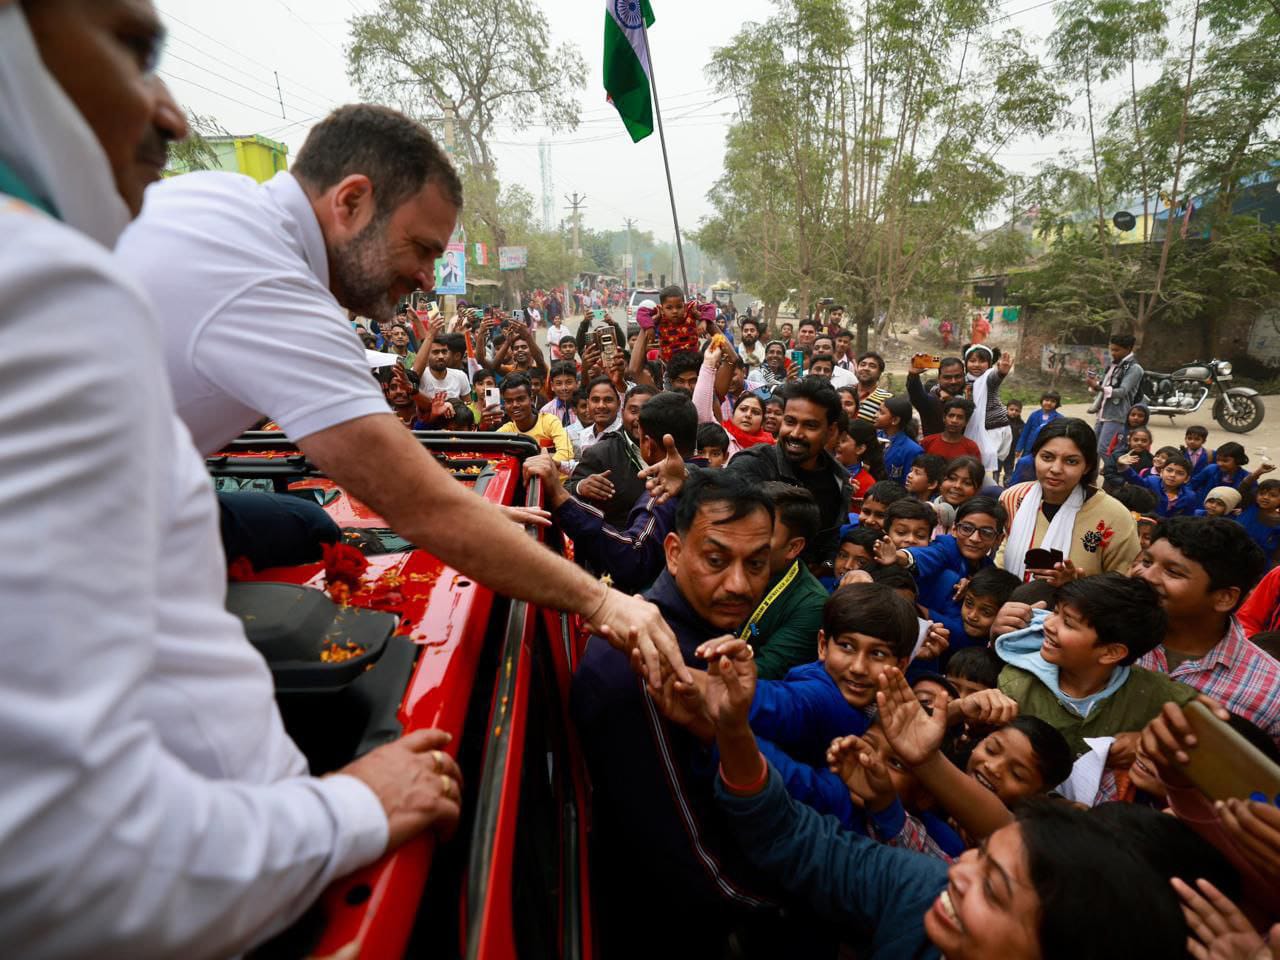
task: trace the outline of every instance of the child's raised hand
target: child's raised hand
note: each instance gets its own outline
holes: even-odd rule
[[[754,693],[757,673],[753,651],[746,641],[728,635],[702,644],[696,654],[708,661],[707,682],[704,693],[708,714],[717,729],[746,728]]]
[[[947,706],[948,718],[952,720],[960,718],[984,726],[999,726],[1006,725],[1018,716],[1018,705],[1013,699],[996,689],[988,689],[979,691],[949,702]]]
[[[1138,463],[1139,459],[1137,455],[1132,453],[1126,453],[1117,457],[1117,464],[1127,468],[1132,467]]]
[[[949,648],[949,629],[940,623],[930,622],[927,633],[916,655],[917,659],[933,659],[939,656]]]
[[[883,537],[875,544],[875,556],[877,563],[883,566],[889,566],[896,565],[898,561],[898,550],[887,537]]]
[[[1055,564],[1053,568],[1043,569],[1029,569],[1028,571],[1035,579],[1044,581],[1056,587],[1060,587],[1075,580],[1082,575],[1069,558],[1062,562]]]
[[[1270,948],[1238,907],[1207,880],[1198,878],[1195,888],[1178,878],[1171,878],[1171,883],[1182,902],[1184,915],[1190,934],[1187,943],[1188,954],[1198,960],[1270,960],[1280,948],[1280,927],[1272,928]]]
[[[891,666],[880,674],[879,681],[880,689],[876,695],[880,724],[893,750],[903,762],[911,766],[918,766],[931,758],[940,748],[947,726],[946,711],[938,710],[931,716],[919,702],[899,669]]]
[[[873,578],[867,571],[859,569],[854,569],[846,572],[841,578],[838,587],[841,587],[855,583],[869,583],[874,582]]]
[[[897,796],[886,766],[875,749],[863,739],[853,734],[833,740],[827,752],[827,760],[830,770],[843,781],[849,790],[851,799],[858,807],[877,812],[886,809]]]

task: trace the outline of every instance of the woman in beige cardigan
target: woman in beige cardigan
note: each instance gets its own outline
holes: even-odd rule
[[[1025,579],[1041,579],[1059,585],[1079,577],[1110,571],[1126,572],[1140,551],[1136,522],[1130,512],[1114,498],[1095,487],[1099,469],[1095,431],[1082,419],[1064,418],[1044,426],[1032,450],[1037,480],[1011,486],[1000,498],[1009,515],[1009,536],[997,557],[997,565]],[[1028,568],[1024,562],[1027,551],[1036,548],[1060,550],[1066,559],[1050,568]]]

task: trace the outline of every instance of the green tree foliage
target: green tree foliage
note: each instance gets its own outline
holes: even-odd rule
[[[214,169],[218,169],[218,157],[206,138],[213,136],[229,136],[228,132],[211,116],[207,116],[187,111],[186,116],[189,131],[186,139],[169,145],[166,173],[172,174]]]
[[[349,76],[365,98],[390,103],[440,130],[446,142],[453,139],[455,161],[463,172],[467,187],[464,223],[471,241],[483,230],[496,246],[515,243],[513,225],[503,221],[504,199],[492,146],[500,130],[523,130],[538,120],[554,131],[575,130],[579,119],[577,93],[586,83],[581,53],[571,44],[552,45],[547,19],[537,3],[509,3],[502,0],[380,0],[374,12],[353,17],[347,54]],[[508,299],[515,294],[508,275]]]
[[[1083,94],[1091,146],[1087,158],[1044,168],[1026,196],[1040,212],[1039,231],[1050,247],[1034,271],[1014,277],[1014,295],[1059,324],[1065,337],[1084,327],[1133,330],[1140,344],[1150,328],[1201,320],[1201,330],[1212,331],[1214,320],[1231,302],[1261,301],[1279,288],[1277,229],[1232,212],[1244,184],[1280,164],[1277,124],[1280,108],[1280,6],[1268,0],[1202,0],[1182,9],[1182,20],[1169,22],[1165,5],[1146,0],[1071,0],[1060,5],[1051,47],[1061,78]],[[1101,116],[1097,102],[1098,84],[1119,76],[1128,82],[1127,101]],[[1127,238],[1110,227],[1111,211],[1127,208],[1139,216],[1139,227]],[[1136,77],[1155,68],[1154,81],[1139,87]],[[1186,203],[1191,200],[1195,215],[1184,230]]]
[[[858,326],[861,343],[873,318],[886,312],[892,320],[918,310],[963,278],[962,267],[978,259],[974,229],[1013,191],[1014,179],[994,158],[1002,144],[1025,132],[1047,133],[1056,126],[1065,103],[1017,32],[993,29],[994,0],[778,0],[776,13],[762,24],[749,24],[713,57],[708,73],[719,90],[737,96],[740,117],[727,136],[724,173],[709,196],[716,211],[697,235],[710,252],[735,266],[746,285],[773,305],[791,295],[804,312],[818,291],[843,298]]]

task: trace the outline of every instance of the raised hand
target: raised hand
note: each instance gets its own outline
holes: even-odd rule
[[[705,695],[707,712],[718,730],[747,728],[751,704],[753,700],[757,673],[752,648],[744,641],[727,635],[718,639],[706,642],[698,648],[697,654],[708,661],[707,680]]]
[[[889,566],[896,565],[899,561],[899,550],[891,543],[887,537],[885,537],[877,541],[875,548],[875,558],[877,563],[883,566]]]
[[[949,629],[940,623],[930,622],[925,638],[916,656],[921,660],[937,658],[949,648]]]
[[[546,484],[558,482],[559,472],[559,466],[550,454],[543,453],[529,458],[524,462],[523,473],[526,479],[536,477]]]
[[[1076,568],[1069,558],[1064,561],[1056,564],[1050,569],[1027,569],[1033,578],[1047,582],[1056,587],[1060,587],[1076,579],[1081,575],[1081,571]]]
[[[984,726],[999,726],[1007,724],[1018,716],[1018,705],[1014,700],[995,688],[976,692],[948,703],[948,717],[953,720],[959,718]]]
[[[1172,878],[1170,882],[1182,902],[1182,909],[1190,934],[1187,943],[1187,952],[1197,960],[1271,960],[1280,944],[1280,939],[1273,928],[1270,948],[1239,909],[1210,882],[1202,878],[1198,879],[1194,888],[1179,878]]]
[[[686,481],[687,469],[682,456],[677,449],[673,438],[669,433],[662,437],[666,454],[663,460],[649,466],[639,472],[638,476],[645,481],[647,490],[658,504],[664,503],[672,497],[678,495]]]
[[[946,711],[938,710],[931,716],[917,700],[901,671],[895,667],[889,667],[879,677],[880,688],[876,697],[881,726],[893,750],[903,762],[911,766],[917,766],[928,760],[939,750],[947,728]]]
[[[588,619],[587,626],[613,646],[630,654],[632,650],[638,650],[644,665],[644,674],[652,691],[659,689],[663,679],[663,662],[681,682],[692,683],[693,679],[675,636],[658,607],[639,596],[634,596],[609,588],[593,613],[583,613]]]
[[[1001,606],[993,623],[990,634],[993,639],[1015,631],[1023,629],[1031,624],[1033,609],[1045,609],[1047,605],[1042,601],[1033,605],[1017,602],[1007,602]]]
[[[873,746],[859,736],[850,735],[833,740],[827,752],[827,760],[830,770],[843,781],[849,790],[851,799],[859,807],[876,812],[886,809],[896,797],[896,792],[886,766]]]

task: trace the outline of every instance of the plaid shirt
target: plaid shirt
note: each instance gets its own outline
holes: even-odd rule
[[[1251,721],[1280,743],[1280,665],[1248,640],[1239,622],[1232,616],[1224,638],[1201,658],[1184,662],[1170,673],[1164,647],[1158,646],[1139,660],[1138,666],[1165,673],[1221,703],[1230,711]]]

